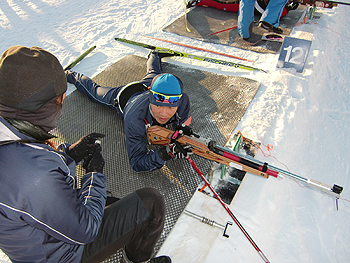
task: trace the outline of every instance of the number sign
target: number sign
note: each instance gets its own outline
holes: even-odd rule
[[[302,73],[305,63],[307,57],[309,52],[309,48],[310,48],[312,42],[308,40],[301,39],[289,37],[285,37],[281,49],[280,54],[277,65],[277,68],[285,68],[296,69],[296,72]]]

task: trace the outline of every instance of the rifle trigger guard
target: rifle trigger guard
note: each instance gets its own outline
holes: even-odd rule
[[[210,142],[209,140],[208,147],[210,151],[213,151],[216,144],[216,142],[212,140]]]
[[[262,168],[262,172],[266,173],[265,172],[267,171],[268,167],[267,168],[268,164],[268,163],[265,162]]]
[[[171,143],[175,142],[177,139],[183,135],[183,131],[181,130],[176,130],[173,134],[172,136],[171,134]]]

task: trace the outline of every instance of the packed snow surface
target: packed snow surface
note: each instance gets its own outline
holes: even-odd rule
[[[149,50],[120,43],[113,39],[119,37],[219,59],[242,63],[236,60],[157,41],[143,36],[150,36],[170,40],[246,58],[256,62],[247,64],[267,70],[268,74],[237,69],[184,58],[164,58],[167,62],[191,68],[195,68],[216,73],[250,78],[261,82],[261,86],[235,131],[240,130],[244,136],[273,146],[271,153],[274,157],[265,157],[261,151],[255,156],[259,160],[292,172],[305,178],[310,178],[331,186],[337,184],[344,187],[337,211],[335,197],[309,188],[304,184],[287,177],[280,179],[271,178],[267,179],[253,175],[247,175],[230,208],[259,247],[271,262],[281,263],[312,262],[350,262],[350,161],[349,157],[350,105],[350,76],[349,72],[350,50],[350,6],[340,5],[331,9],[317,9],[322,15],[319,20],[295,26],[290,36],[311,40],[312,44],[303,73],[294,73],[276,68],[279,54],[262,54],[227,46],[207,43],[161,31],[163,28],[185,13],[183,0],[136,0],[120,1],[102,0],[98,1],[88,0],[3,0],[0,7],[0,52],[4,51],[12,45],[39,46],[53,53],[64,67],[91,46],[96,45],[96,49],[73,69],[91,78],[128,54],[133,54],[146,57]],[[217,234],[203,246],[196,245],[194,241],[202,236],[211,236],[207,227],[191,230],[191,235],[185,235],[181,241],[192,247],[193,256],[189,258],[181,258],[181,250],[173,258],[173,262],[263,262],[259,255],[243,234],[233,225],[229,240]],[[213,199],[211,208],[213,220],[231,220],[217,201]],[[166,242],[177,239],[181,234],[181,230],[173,231]],[[193,204],[198,207],[204,205],[195,200]],[[227,250],[224,242],[231,242]],[[207,257],[200,257],[205,249]],[[75,89],[69,85],[69,92]],[[267,148],[262,148],[267,155]]]

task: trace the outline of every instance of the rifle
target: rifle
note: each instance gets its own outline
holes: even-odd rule
[[[192,152],[197,155],[202,157],[240,170],[267,178],[270,176],[278,178],[278,176],[285,175],[301,181],[305,183],[312,188],[316,189],[339,198],[343,189],[341,186],[334,184],[333,187],[312,179],[307,179],[276,167],[272,166],[257,160],[249,156],[244,155],[221,146],[216,145],[215,141],[202,139],[197,135],[193,133],[191,128],[187,126],[180,126],[175,132],[156,125],[148,128],[147,133],[148,142],[152,144],[161,145],[167,145],[172,142],[175,133],[179,132],[183,136],[177,136],[177,141],[182,145],[188,145],[192,147]]]

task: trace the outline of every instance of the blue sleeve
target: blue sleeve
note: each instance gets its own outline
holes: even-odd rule
[[[67,165],[65,155],[52,151],[39,151],[35,160],[31,160],[32,167],[38,167],[33,172],[42,174],[40,180],[36,180],[35,186],[27,185],[25,195],[31,196],[27,203],[30,203],[29,210],[25,209],[21,210],[23,220],[32,226],[41,229],[56,239],[67,243],[80,245],[92,242],[97,235],[102,219],[106,197],[106,179],[103,174],[96,172],[85,174],[81,181],[81,189],[77,190],[72,187],[67,181],[67,177],[74,177],[75,167],[74,163]],[[33,189],[40,189],[37,194],[33,194]]]
[[[148,150],[147,146],[146,129],[145,124],[143,119],[136,118],[131,122],[129,117],[124,123],[126,144],[127,149],[130,163],[133,169],[137,172],[150,171],[154,170],[159,169],[164,166],[166,162],[159,157],[158,150]]]

